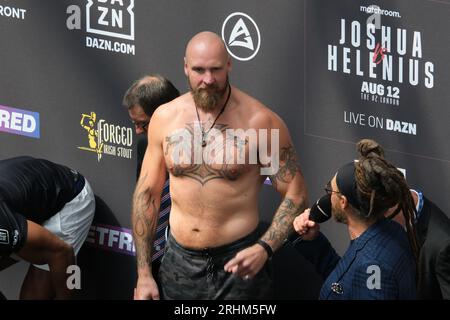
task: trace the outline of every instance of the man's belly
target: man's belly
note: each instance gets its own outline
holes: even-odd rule
[[[189,210],[182,211],[176,204],[172,204],[170,219],[170,227],[171,233],[177,242],[186,248],[197,249],[210,248],[225,245],[241,238],[247,235],[256,229],[259,219],[257,210],[249,210],[246,208],[243,210],[218,211],[213,209],[193,211]]]
[[[189,177],[170,177],[172,204],[170,219],[171,232],[177,242],[188,248],[196,249],[210,247],[215,247],[227,244],[239,239],[250,233],[257,227],[259,219],[258,208],[258,194],[262,184],[256,171],[252,171],[252,174],[248,173],[236,180],[220,179],[214,179],[202,184]]]

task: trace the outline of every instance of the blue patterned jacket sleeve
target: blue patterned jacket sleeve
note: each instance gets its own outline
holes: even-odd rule
[[[305,240],[297,242],[294,247],[300,254],[315,266],[316,272],[326,279],[331,272],[335,267],[339,261],[340,257],[331,245],[328,239],[321,233],[319,233],[319,236],[315,239],[311,241],[307,241]]]

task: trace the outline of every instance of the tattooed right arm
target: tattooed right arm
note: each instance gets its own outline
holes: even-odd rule
[[[133,196],[132,205],[132,212],[131,216],[134,245],[136,250],[137,268],[138,277],[134,297],[136,299],[159,299],[159,290],[152,274],[152,250],[156,231],[161,199],[161,195],[166,177],[166,169],[162,145],[162,139],[161,126],[158,120],[158,111],[155,111],[148,128],[148,144],[142,164],[140,176]]]
[[[133,228],[133,235],[136,252],[138,271],[151,271],[151,262],[152,250],[158,214],[158,207],[156,197],[152,195],[150,188],[144,185],[148,174],[140,177],[133,198],[132,222]]]

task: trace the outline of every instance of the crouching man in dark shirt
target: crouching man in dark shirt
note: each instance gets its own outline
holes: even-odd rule
[[[67,285],[67,268],[75,263],[75,257],[86,238],[94,216],[95,208],[95,201],[94,194],[87,180],[78,172],[65,166],[41,159],[23,156],[4,160],[0,160],[0,255],[3,260],[14,254],[31,264],[23,282],[20,294],[20,299],[65,299],[70,298],[70,290]]]

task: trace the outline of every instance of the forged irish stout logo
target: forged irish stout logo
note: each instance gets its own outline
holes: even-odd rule
[[[222,26],[222,37],[226,45],[229,54],[236,59],[243,61],[248,61],[255,57],[259,50],[261,41],[260,33],[257,25],[253,19],[245,13],[236,12],[229,15],[225,20]]]
[[[135,45],[128,42],[135,40],[134,13],[134,0],[87,0],[85,9],[86,11],[86,32],[96,36],[86,36],[85,43],[86,47],[126,54],[130,54],[135,55]],[[82,20],[81,19],[81,8],[76,5],[71,5],[67,7],[66,13],[69,15],[66,21],[66,25],[69,30],[81,29]],[[123,39],[127,42],[117,41],[103,38],[108,37]]]
[[[82,114],[81,117],[80,125],[86,132],[88,141],[87,146],[78,147],[78,149],[96,153],[98,162],[102,159],[103,154],[130,159],[132,158],[132,149],[130,148],[132,145],[132,129],[108,123],[103,119],[98,119],[96,112],[91,112],[88,114]]]

